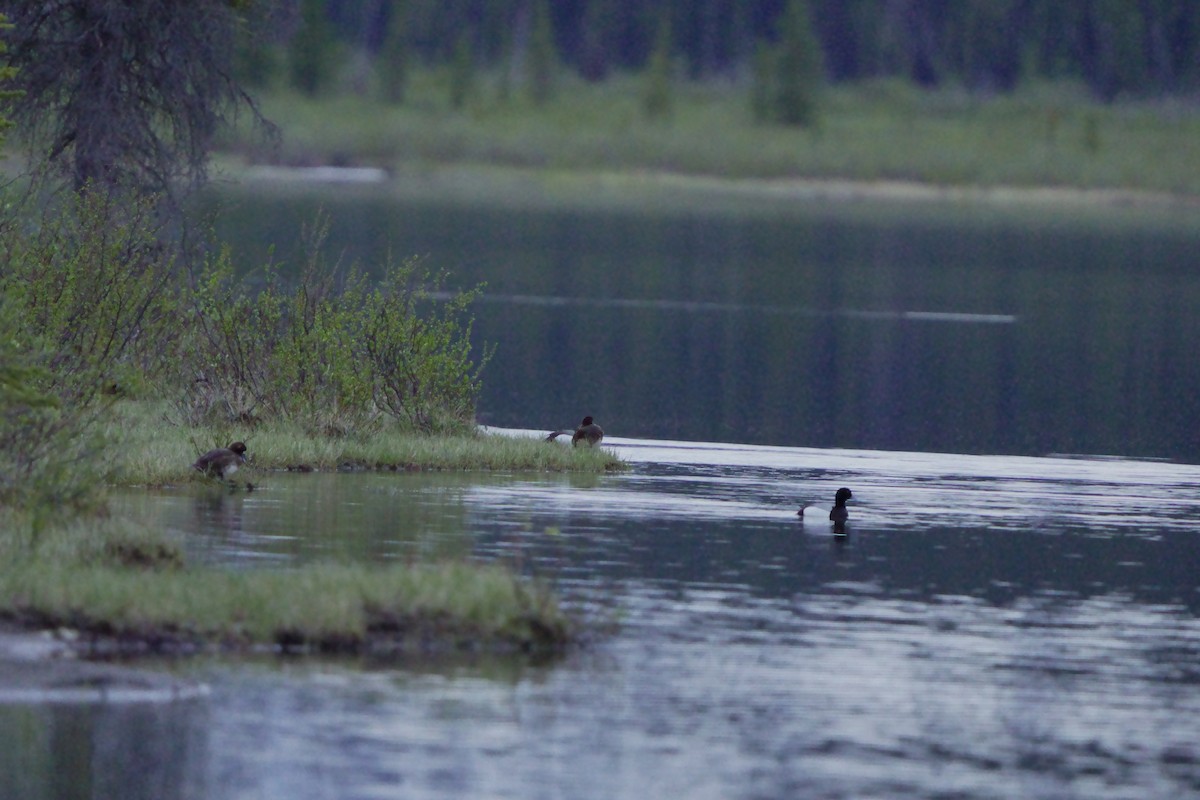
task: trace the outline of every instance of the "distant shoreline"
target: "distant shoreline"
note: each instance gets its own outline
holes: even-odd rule
[[[400,197],[487,202],[517,206],[568,205],[640,208],[649,205],[658,211],[666,210],[656,202],[673,198],[686,208],[701,203],[829,203],[847,206],[863,203],[895,205],[936,205],[1008,209],[1102,209],[1152,211],[1193,211],[1200,207],[1200,195],[1128,188],[1091,188],[1064,186],[972,185],[937,184],[911,180],[869,180],[803,177],[755,178],[717,176],[653,170],[598,171],[579,169],[531,168],[476,164],[403,165],[394,169],[368,167],[247,165],[240,167],[227,162],[217,168],[216,184],[330,187],[381,189]]]

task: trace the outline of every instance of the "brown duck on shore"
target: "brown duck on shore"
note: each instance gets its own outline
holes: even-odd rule
[[[205,474],[222,480],[236,472],[241,464],[245,463],[247,447],[243,442],[237,441],[224,448],[213,449],[200,456],[192,466],[197,470]]]
[[[594,422],[592,416],[585,416],[579,426],[572,432],[568,430],[561,430],[552,432],[547,435],[546,441],[554,441],[558,436],[572,434],[572,443],[575,447],[582,441],[589,445],[597,445],[602,441],[604,434],[600,426]]]

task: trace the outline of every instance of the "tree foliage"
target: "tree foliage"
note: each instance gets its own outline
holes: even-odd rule
[[[180,187],[194,187],[205,178],[209,149],[218,129],[242,108],[256,108],[231,75],[237,33],[252,10],[246,0],[143,0],[137,3],[96,0],[41,0],[37,2],[0,2],[0,12],[7,13],[14,27],[5,33],[11,63],[19,71],[6,85],[24,93],[11,103],[11,114],[31,151],[32,162],[40,176],[64,175],[75,190],[88,186],[110,192],[176,196]]]
[[[404,0],[395,0],[391,3],[389,15],[379,56],[379,70],[383,99],[388,103],[398,105],[404,103],[408,79],[408,32],[406,16],[407,10]]]
[[[528,61],[529,87],[530,98],[535,105],[542,105],[552,98],[554,91],[554,74],[558,60],[558,55],[554,40],[553,23],[549,0],[532,0],[532,18],[527,57]]]
[[[309,96],[315,96],[329,85],[333,59],[333,44],[322,0],[300,0],[301,15],[300,24],[290,43],[288,61],[291,86]]]
[[[648,118],[654,119],[670,117],[672,96],[671,89],[672,76],[671,35],[670,18],[665,13],[660,19],[654,49],[651,53],[645,76],[646,83],[643,93],[642,103],[644,112]]]
[[[1100,97],[1193,89],[1200,84],[1200,3],[1186,0],[808,0],[827,78],[836,81],[898,76],[929,87],[950,83],[991,91],[1006,90],[1029,78],[1068,78],[1088,84]],[[674,29],[673,55],[691,77],[738,77],[747,74],[754,61],[757,43],[778,44],[788,3],[783,0],[556,0],[548,5],[553,44],[564,62],[587,80],[600,80],[613,72],[641,70],[648,64],[660,15],[670,15]],[[415,61],[449,63],[459,31],[470,28],[480,33],[475,40],[477,64],[494,66],[503,55],[503,37],[528,38],[529,17],[544,0],[405,0]],[[348,0],[323,0],[334,34],[348,41],[383,41],[368,28],[384,24],[384,15],[368,15]]]
[[[807,126],[815,123],[817,115],[817,96],[824,79],[822,58],[819,45],[810,21],[808,3],[803,0],[790,0],[782,18],[777,64],[775,116],[783,124]]]
[[[455,109],[462,109],[466,104],[474,91],[475,71],[473,52],[470,32],[464,31],[460,35],[455,51],[455,56],[451,65],[449,82],[450,98],[450,106]]]
[[[172,262],[160,243],[161,219],[148,200],[119,199],[96,191],[66,197],[62,204],[51,208],[7,209],[0,230],[0,501],[40,512],[87,506],[98,500],[106,466],[94,459],[101,444],[95,431],[115,397],[137,389],[170,361],[179,324],[177,313],[178,284]]]
[[[8,86],[13,83],[17,75],[17,69],[8,62],[7,45],[4,39],[0,38],[0,86]],[[21,92],[11,89],[0,90],[0,104],[6,106],[20,96]],[[11,127],[12,123],[6,116],[0,115],[0,147],[4,144],[7,130]],[[0,13],[0,34],[7,34],[13,27],[4,14]]]

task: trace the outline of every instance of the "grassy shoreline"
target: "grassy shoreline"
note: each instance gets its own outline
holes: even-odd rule
[[[548,652],[563,648],[575,637],[575,626],[546,587],[523,579],[500,566],[460,562],[440,564],[387,566],[316,564],[294,569],[234,571],[213,568],[156,570],[107,565],[25,564],[23,569],[0,569],[0,617],[27,629],[51,630],[82,654],[187,654],[213,651],[238,652],[339,653],[385,655],[486,650],[492,652]]]
[[[400,173],[451,166],[504,167],[553,173],[639,173],[751,180],[805,180],[840,183],[940,187],[1124,190],[1178,196],[1200,196],[1200,106],[1180,99],[1103,103],[1092,99],[1083,87],[1069,83],[1030,84],[1009,95],[991,95],[950,88],[927,92],[900,81],[882,80],[831,86],[825,92],[819,125],[806,129],[755,124],[749,111],[748,87],[735,82],[679,83],[674,87],[672,113],[668,119],[649,120],[640,112],[641,85],[634,77],[618,77],[597,85],[567,78],[552,103],[535,108],[517,96],[502,102],[485,77],[476,96],[460,111],[449,109],[439,76],[417,71],[405,106],[386,106],[369,96],[343,93],[335,97],[306,98],[286,91],[266,91],[259,97],[264,113],[279,126],[283,138],[277,150],[264,145],[245,127],[232,131],[220,145],[224,160],[244,164],[375,166]]]
[[[544,212],[571,212],[628,214],[665,219],[698,215],[752,219],[814,215],[842,219],[879,219],[934,216],[950,222],[966,215],[975,225],[986,220],[1035,228],[1066,223],[1105,225],[1118,220],[1153,229],[1195,229],[1200,196],[1133,189],[1094,189],[1069,187],[943,186],[906,181],[862,181],[815,178],[729,178],[690,174],[636,171],[551,170],[478,164],[404,165],[382,173],[372,182],[342,183],[334,172],[252,166],[239,169],[224,160],[218,168],[231,179],[215,190],[218,201],[239,207],[265,197],[307,197],[320,204],[385,197],[401,204]]]
[[[386,425],[368,435],[337,437],[312,436],[288,424],[263,424],[247,431],[231,427],[221,432],[172,425],[162,421],[167,407],[158,403],[138,402],[119,405],[105,434],[122,444],[111,453],[111,479],[115,484],[156,486],[209,480],[189,467],[200,453],[240,439],[248,444],[249,469],[238,472],[239,478],[251,480],[271,471],[286,470],[299,472],[341,470],[409,471],[425,470],[601,473],[626,469],[625,463],[609,449],[550,446],[538,439],[475,433],[437,435],[400,431]]]
[[[99,513],[44,520],[19,510],[0,507],[0,619],[25,629],[55,631],[81,655],[163,653],[285,651],[390,655],[450,651],[544,652],[559,650],[577,639],[577,625],[559,606],[551,590],[505,566],[472,562],[352,565],[328,561],[299,567],[237,571],[189,565],[181,543],[161,531]],[[385,431],[370,438],[317,438],[283,426],[262,426],[251,432],[227,432],[250,443],[251,465],[238,473],[236,489],[270,480],[271,471],[287,469],[477,470],[602,472],[625,468],[620,458],[604,448],[570,448],[536,439],[489,435],[432,436]],[[109,480],[125,486],[213,483],[189,466],[215,434],[168,424],[161,403],[125,402],[116,407],[106,436],[120,443],[110,451]]]

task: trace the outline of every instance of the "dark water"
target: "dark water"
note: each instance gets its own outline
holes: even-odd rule
[[[6,775],[21,797],[372,798],[380,797],[675,798],[1131,798],[1200,796],[1200,468],[1152,462],[973,456],[704,445],[615,439],[611,445],[634,464],[630,473],[599,477],[471,475],[266,475],[254,494],[129,493],[118,507],[187,536],[196,556],[220,563],[285,565],[313,558],[407,559],[415,552],[502,560],[553,582],[569,607],[603,635],[583,649],[551,663],[485,657],[393,664],[311,659],[191,660],[172,667],[211,685],[208,698],[161,707],[0,707]],[[841,484],[854,488],[848,537],[833,537],[821,514],[795,517],[799,497],[826,504]],[[72,796],[51,790],[68,780],[84,788]]]
[[[476,339],[498,344],[479,405],[480,422],[507,427],[563,427],[590,413],[612,433],[629,436],[803,446],[1004,454],[1088,453],[1200,460],[1200,360],[1193,355],[1200,338],[1200,228],[1191,209],[1060,209],[1041,205],[1021,213],[996,205],[880,204],[814,201],[762,204],[745,213],[653,210],[634,215],[612,211],[427,204],[392,197],[387,190],[333,188],[300,193],[231,192],[220,228],[252,262],[272,241],[286,259],[299,221],[325,210],[331,218],[330,250],[371,265],[391,254],[423,254],[431,266],[450,269],[461,287],[487,282],[486,295],[477,307]]]

